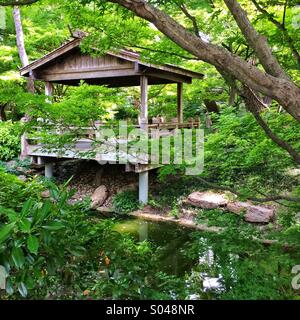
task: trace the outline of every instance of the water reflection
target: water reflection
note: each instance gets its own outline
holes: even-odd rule
[[[187,286],[191,286],[197,283],[201,285],[203,292],[211,291],[220,292],[224,290],[222,282],[222,275],[214,272],[216,264],[217,264],[215,254],[212,249],[208,244],[205,237],[195,240],[192,235],[194,234],[194,230],[179,227],[171,223],[165,223],[149,222],[138,219],[127,219],[129,220],[120,221],[115,224],[114,230],[123,233],[128,233],[135,237],[136,241],[149,241],[158,249],[160,262],[159,269],[169,274],[180,276],[188,273],[189,275],[187,282]],[[191,258],[186,255],[186,250],[196,241],[200,241],[201,246],[205,250],[200,250],[197,258]],[[188,297],[188,299],[195,300],[201,298],[196,294]],[[201,271],[195,271],[196,269]]]

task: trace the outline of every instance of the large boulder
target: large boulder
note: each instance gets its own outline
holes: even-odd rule
[[[256,223],[267,223],[273,220],[275,216],[275,210],[276,209],[263,206],[255,206],[253,205],[248,208],[245,216],[245,220],[249,222]]]
[[[229,202],[227,205],[227,210],[234,213],[239,214],[246,211],[252,204],[247,202],[243,202],[238,201],[234,202]]]
[[[105,185],[101,185],[95,190],[91,197],[92,205],[91,203],[91,208],[94,209],[98,208],[98,207],[102,206],[108,197],[108,190],[106,186]]]
[[[275,209],[273,208],[261,205],[253,205],[252,203],[246,202],[240,202],[236,201],[238,202],[231,202],[227,204],[227,210],[234,213],[239,214],[243,213],[241,212],[246,212],[245,216],[244,217],[247,222],[258,223],[267,223],[273,220],[275,216]]]
[[[215,209],[219,207],[225,207],[228,202],[228,201],[225,197],[225,195],[217,193],[209,192],[194,192],[188,196],[188,198],[187,202],[192,205],[204,209]]]

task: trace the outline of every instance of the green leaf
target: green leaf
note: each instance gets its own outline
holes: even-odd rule
[[[21,268],[24,264],[25,260],[23,250],[19,247],[14,247],[12,251],[12,259],[14,263],[17,268]]]
[[[19,226],[21,231],[27,233],[29,233],[31,229],[31,220],[30,222],[27,218],[23,218],[25,219],[20,220]]]
[[[86,251],[86,249],[85,248],[81,246],[78,246],[69,250],[70,253],[77,257],[80,257],[84,255]]]
[[[39,241],[37,237],[32,235],[29,235],[29,236],[27,240],[27,247],[30,252],[34,254],[37,254],[39,247]]]
[[[15,223],[11,223],[11,224],[6,225],[0,229],[0,244],[4,242],[9,236],[11,232],[15,225]]]
[[[31,198],[27,200],[24,204],[22,208],[22,210],[20,214],[21,217],[25,217],[26,216],[30,213],[30,209],[32,205],[33,200]]]
[[[48,230],[55,231],[65,228],[64,224],[58,221],[55,221],[45,226],[43,226],[43,228]]]
[[[7,279],[6,284],[6,291],[8,295],[12,295],[14,292],[13,286],[11,280],[9,279]]]
[[[21,295],[21,296],[25,298],[26,297],[28,293],[27,288],[23,282],[22,282],[18,284],[18,290]]]
[[[39,221],[41,222],[46,218],[50,211],[52,204],[49,200],[46,200],[43,205],[43,207],[42,207]]]

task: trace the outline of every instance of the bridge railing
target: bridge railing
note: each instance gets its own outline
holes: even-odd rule
[[[87,127],[79,127],[71,126],[66,128],[64,127],[52,126],[48,124],[47,134],[58,136],[61,136],[69,133],[73,134],[76,140],[75,146],[76,152],[90,151],[92,149],[93,143],[97,141],[101,128],[116,129],[119,127],[108,123],[102,122],[96,122],[93,126]],[[24,157],[32,156],[57,157],[57,153],[49,152],[42,150],[44,146],[42,142],[42,138],[40,134],[42,127],[37,126],[32,128],[31,132],[25,133],[22,137],[21,146],[22,144],[21,156]],[[146,129],[149,134],[149,138],[156,139],[163,137],[174,135],[175,129],[191,129],[200,127],[200,119],[190,119],[188,122],[179,123],[174,121],[170,122],[165,122],[151,123],[146,125]],[[129,130],[134,129],[141,129],[141,125],[129,124],[128,126]],[[68,158],[72,158],[72,152],[69,152]],[[145,130],[145,124],[142,129]],[[117,143],[118,136],[115,141]]]

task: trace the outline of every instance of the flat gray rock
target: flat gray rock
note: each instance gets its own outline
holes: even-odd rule
[[[225,197],[225,195],[217,193],[209,192],[194,192],[188,196],[188,203],[194,206],[199,207],[203,209],[216,209],[216,208],[225,206],[228,202],[228,201]]]

